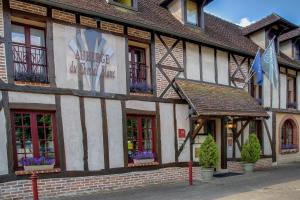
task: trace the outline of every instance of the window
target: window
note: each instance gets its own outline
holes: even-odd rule
[[[250,93],[252,97],[256,99],[256,100],[261,106],[262,102],[262,86],[258,85],[257,82],[257,77],[254,75],[251,80],[250,85]]]
[[[136,11],[138,7],[138,0],[107,0],[108,3],[118,6],[131,9]]]
[[[12,24],[12,47],[13,53],[14,73],[14,77],[16,81],[34,82],[47,83],[48,81],[47,60],[46,53],[45,30],[40,28],[37,28],[25,25]]]
[[[13,138],[14,146],[15,164],[15,168],[19,169],[23,167],[20,161],[24,158],[37,158],[44,157],[48,159],[55,159],[55,165],[58,165],[57,136],[56,137],[55,118],[54,113],[48,112],[43,112],[12,111],[12,122]]]
[[[293,149],[297,148],[297,144],[295,140],[295,134],[293,122],[290,120],[286,120],[283,125],[282,127],[281,142],[281,149]]]
[[[275,50],[278,54],[279,52],[279,48],[278,48],[279,46],[278,33],[277,34],[278,31],[274,29],[271,29],[268,34],[268,37],[269,41],[273,39],[274,37]]]
[[[288,91],[287,98],[287,107],[290,108],[296,109],[297,108],[296,97],[296,77],[292,76],[293,75],[288,75],[287,78],[288,89],[287,93]]]
[[[129,62],[130,82],[130,92],[133,93],[152,93],[151,72],[151,70],[149,66],[147,66],[147,56],[149,60],[149,53],[146,52],[150,50],[148,46],[144,48],[135,46],[129,46],[128,57]]]
[[[127,134],[128,142],[127,140],[128,146],[128,163],[133,163],[133,161],[138,153],[145,152],[154,154],[154,159],[156,154],[155,147],[155,117],[151,116],[139,116],[129,115],[131,116],[127,116]]]
[[[132,7],[133,5],[133,0],[114,0],[114,2],[125,5],[129,7]]]
[[[198,26],[197,25],[199,24],[198,19],[199,21],[199,11],[197,2],[194,0],[187,0],[186,5],[186,19],[187,23],[194,25]]]
[[[300,60],[300,41],[298,40],[297,40],[294,45],[295,51],[295,55],[294,55],[296,60]]]

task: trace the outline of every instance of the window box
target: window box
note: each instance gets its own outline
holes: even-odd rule
[[[50,165],[36,165],[24,166],[24,170],[27,171],[32,171],[30,172],[35,171],[41,171],[50,170],[54,169],[54,164]]]
[[[288,149],[296,149],[297,147],[297,145],[293,144],[289,144],[287,145],[283,145],[282,144],[281,149],[285,150]]]
[[[137,160],[139,159],[133,159],[134,164],[137,165],[141,164],[154,163],[155,159],[153,158],[151,159],[143,159]]]
[[[288,108],[297,109],[297,103],[293,102],[291,102],[287,104],[287,106]]]

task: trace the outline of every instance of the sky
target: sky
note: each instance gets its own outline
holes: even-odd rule
[[[242,26],[246,26],[272,13],[275,13],[297,25],[300,25],[300,0],[215,0],[205,7],[205,11],[213,14],[224,19],[240,25]]]

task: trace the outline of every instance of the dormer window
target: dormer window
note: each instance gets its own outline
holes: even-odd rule
[[[137,6],[138,8],[137,4],[138,0],[107,0],[107,2],[118,6],[131,9],[136,10],[137,10]]]
[[[133,5],[133,0],[114,0],[114,2],[125,5],[129,7],[132,7]]]
[[[197,26],[199,23],[199,8],[198,3],[194,0],[187,0],[186,5],[186,21],[189,25],[190,24]]]
[[[295,55],[295,60],[298,60],[299,62],[300,58],[300,41],[298,40],[296,41],[294,46],[295,50],[295,52],[294,50],[295,54],[294,57]]]
[[[268,34],[268,38],[269,42],[274,38],[275,47],[275,51],[276,51],[278,55],[279,51],[279,42],[278,37],[279,33],[278,35],[278,30],[272,28],[272,29],[269,30]]]

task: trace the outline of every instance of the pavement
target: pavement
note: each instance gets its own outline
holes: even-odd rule
[[[300,163],[295,163],[253,173],[254,174],[232,176],[228,177],[216,178],[210,182],[205,183],[196,181],[193,186],[188,186],[187,182],[172,184],[159,185],[133,189],[122,191],[106,193],[98,193],[87,195],[77,196],[65,198],[56,198],[60,200],[131,200],[135,199],[152,200],[245,200],[278,200],[282,199],[287,200],[300,200]]]

